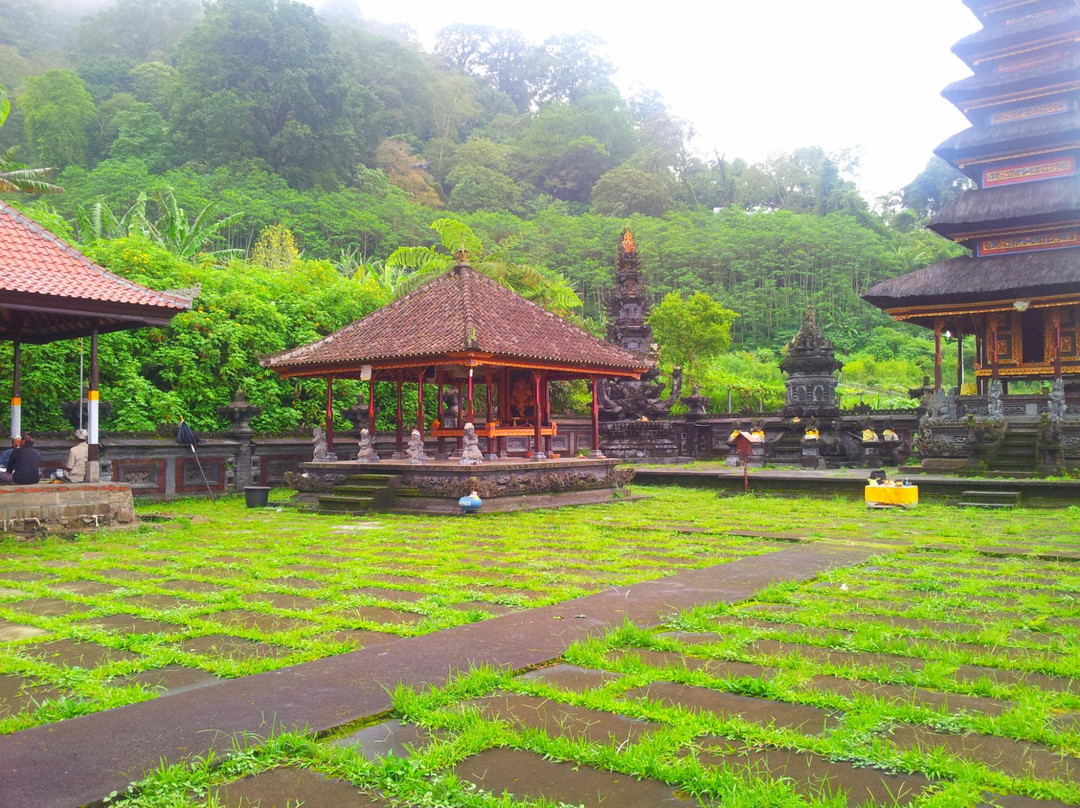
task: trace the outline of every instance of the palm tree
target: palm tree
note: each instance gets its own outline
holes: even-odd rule
[[[450,270],[461,257],[467,258],[475,270],[561,316],[566,316],[583,303],[563,276],[554,277],[535,267],[511,262],[507,251],[503,246],[493,252],[486,252],[481,241],[466,224],[450,219],[439,219],[430,226],[439,234],[444,252],[437,247],[401,247],[394,251],[385,261],[385,268],[403,273],[393,287],[394,297],[401,297]]]
[[[0,152],[0,192],[53,193],[60,193],[62,189],[43,180],[51,169],[31,169],[14,161],[13,156],[17,148],[14,146]],[[0,86],[0,127],[4,122],[10,112],[11,105],[5,87]]]

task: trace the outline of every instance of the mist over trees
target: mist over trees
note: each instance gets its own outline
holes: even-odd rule
[[[390,298],[401,270],[385,263],[398,248],[436,245],[431,223],[450,217],[470,227],[489,251],[562,279],[583,303],[576,315],[600,332],[619,236],[628,221],[637,235],[648,283],[657,304],[669,293],[705,293],[738,316],[731,328],[732,348],[769,363],[797,330],[807,303],[814,305],[825,331],[845,353],[863,350],[873,330],[896,328],[858,297],[876,282],[955,254],[957,248],[921,228],[921,223],[967,186],[940,160],[873,208],[856,191],[857,155],[808,146],[755,164],[718,152],[706,156],[691,149],[692,128],[647,89],[625,98],[597,38],[584,33],[533,41],[524,33],[479,25],[453,25],[441,31],[431,52],[424,52],[408,30],[365,20],[350,0],[333,0],[318,10],[292,0],[121,0],[95,3],[12,0],[0,6],[0,84],[6,87],[11,110],[0,132],[3,167],[52,168],[48,179],[66,192],[46,197],[1,196],[104,261],[127,267],[111,244],[155,236],[138,222],[190,221],[209,208],[220,221],[200,247],[204,255],[180,255],[162,238],[154,243],[203,273],[240,274],[276,289],[266,272],[293,273],[296,284],[328,283],[326,271],[365,293],[317,320],[315,331],[293,329],[293,342],[328,332],[348,315]],[[152,384],[183,397],[186,381],[158,375]],[[277,426],[304,411],[303,394],[286,415],[267,417]],[[187,275],[174,268],[147,278],[152,284]],[[203,291],[230,286],[216,274]],[[211,421],[212,407],[187,401]]]

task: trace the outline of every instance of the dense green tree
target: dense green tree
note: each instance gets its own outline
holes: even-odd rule
[[[596,183],[592,191],[592,208],[597,214],[624,218],[636,213],[659,218],[669,212],[674,205],[669,178],[628,166],[622,166],[605,173]]]
[[[72,71],[55,70],[27,80],[26,91],[19,97],[19,104],[22,109],[27,140],[35,160],[60,169],[68,165],[88,165],[92,140],[97,121],[97,113],[93,100],[82,79]]]
[[[60,188],[47,182],[47,170],[28,168],[14,160],[16,146],[0,151],[0,193],[13,192],[48,193],[60,191]],[[0,85],[0,127],[3,126],[10,112],[11,107],[6,88]]]
[[[102,9],[82,20],[78,33],[78,48],[84,59],[103,57],[124,57],[136,63],[169,58],[182,37],[195,23],[201,12],[200,4],[195,0],[116,0],[114,5]]]
[[[728,350],[731,344],[731,326],[739,315],[721,305],[703,292],[696,292],[687,297],[673,291],[665,296],[662,302],[654,308],[648,320],[665,361],[685,368],[688,377],[693,378],[699,362]]]
[[[914,212],[921,218],[926,218],[938,212],[955,199],[964,191],[976,187],[974,182],[937,156],[931,158],[927,165],[917,177],[902,190],[902,202],[904,207]]]
[[[188,160],[210,159],[215,166],[240,158],[257,157],[265,160],[292,183],[299,186],[334,182],[350,177],[371,133],[364,128],[373,116],[375,101],[373,94],[344,81],[344,61],[331,46],[330,32],[310,7],[291,0],[217,0],[206,7],[205,17],[180,44],[176,58],[180,81],[172,122],[183,157]]]

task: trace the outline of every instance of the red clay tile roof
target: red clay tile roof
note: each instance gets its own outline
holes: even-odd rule
[[[642,373],[649,365],[643,357],[597,338],[466,266],[460,266],[402,298],[319,341],[264,358],[262,364],[285,375],[324,372],[367,365],[389,367],[398,362],[467,353],[493,356],[486,364],[499,364],[498,359],[568,369],[609,370],[618,375]]]
[[[107,331],[166,323],[175,315],[190,308],[191,301],[178,295],[154,291],[122,278],[102,268],[27,217],[0,201],[0,339],[13,339],[21,326],[24,342],[41,342],[89,334],[91,330]]]

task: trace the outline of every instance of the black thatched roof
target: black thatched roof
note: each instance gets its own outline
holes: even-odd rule
[[[1063,34],[1080,29],[1080,8],[1073,3],[1068,6],[1064,6],[1054,9],[1050,13],[1005,25],[1006,20],[988,20],[985,28],[962,39],[955,44],[952,49],[957,56],[970,63],[974,57],[992,51],[1002,50],[1012,45],[1049,38],[1058,33]]]
[[[885,310],[937,304],[1017,299],[1064,294],[1080,294],[1080,249],[1058,250],[979,258],[959,257],[877,284],[862,297],[871,304]]]
[[[1031,224],[1075,221],[1080,218],[1080,177],[1073,176],[1055,179],[1015,184],[979,190],[965,191],[952,203],[931,219],[929,228],[946,237],[961,233],[989,232],[1008,227],[1023,227]]]
[[[1080,51],[1073,46],[1061,58],[1002,73],[988,70],[950,84],[943,90],[942,95],[954,105],[961,106],[965,103],[991,97],[1007,96],[1037,87],[1047,87],[1059,85],[1075,85],[1080,75]]]
[[[969,128],[947,139],[935,149],[935,154],[954,165],[968,158],[991,154],[1004,154],[1037,148],[1042,149],[1058,146],[1067,147],[1075,145],[1080,139],[1080,110],[1065,113],[1011,122],[993,126],[979,126]]]

